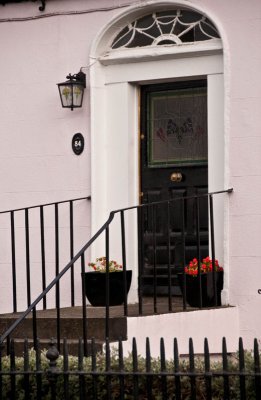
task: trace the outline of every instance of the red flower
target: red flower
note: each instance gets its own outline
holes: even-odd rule
[[[197,258],[193,258],[189,263],[187,267],[186,265],[184,269],[185,274],[196,276],[198,275],[198,262]],[[213,265],[212,261],[208,255],[207,257],[202,260],[202,262],[200,262],[200,270],[202,274],[204,274],[212,271],[213,267]],[[215,260],[215,271],[223,271],[223,268],[219,266],[219,264],[218,260]]]

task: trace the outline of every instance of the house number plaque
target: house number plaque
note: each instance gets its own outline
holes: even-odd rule
[[[82,134],[81,133],[77,133],[73,136],[72,141],[72,148],[74,152],[77,155],[79,155],[83,152],[84,148],[84,138]]]

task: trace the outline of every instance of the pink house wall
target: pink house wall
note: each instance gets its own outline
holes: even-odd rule
[[[0,151],[0,211],[13,208],[85,196],[91,194],[90,169],[90,137],[89,68],[83,68],[87,75],[87,88],[82,109],[72,111],[61,108],[56,83],[63,81],[69,72],[74,73],[93,62],[89,57],[90,48],[99,31],[114,16],[121,12],[127,4],[145,4],[153,1],[117,1],[113,0],[95,1],[66,1],[54,0],[46,3],[45,12],[38,12],[38,4],[29,2],[0,6],[0,73],[1,79],[0,108],[1,112],[0,127],[1,142]],[[226,246],[228,265],[227,281],[229,290],[229,304],[237,306],[239,315],[239,333],[250,342],[254,336],[259,336],[261,329],[261,319],[259,315],[261,300],[258,290],[261,286],[261,123],[260,115],[261,105],[261,52],[260,48],[261,30],[261,2],[257,0],[195,0],[186,2],[187,6],[200,7],[217,25],[223,40],[225,92],[225,187],[234,187],[234,192],[230,197],[226,215],[228,227]],[[76,156],[71,149],[72,135],[80,131],[85,137],[85,150],[81,156]],[[80,241],[88,240],[90,232],[90,205],[82,209],[85,222],[79,221],[79,226],[84,226]],[[83,13],[67,15],[52,15],[76,10]],[[3,238],[8,234],[5,227],[0,229]],[[0,302],[3,313],[8,307]],[[24,18],[24,20],[11,21],[15,18]],[[5,269],[10,264],[6,260]],[[89,217],[86,221],[86,209]]]

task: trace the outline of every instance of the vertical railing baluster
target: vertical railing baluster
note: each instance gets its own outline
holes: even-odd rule
[[[58,275],[59,271],[59,214],[58,205],[56,202],[55,207],[55,272],[56,276]],[[60,300],[60,281],[58,280],[56,284],[56,290],[55,294],[56,300],[56,318],[57,318],[56,322],[57,326],[56,325],[57,331],[57,346],[59,353],[60,351]]]
[[[209,194],[210,217],[210,230],[211,236],[210,234],[211,242],[211,248],[212,264],[213,268],[212,269],[213,289],[214,295],[214,304],[217,305],[217,288],[216,281],[215,262],[215,246],[214,227],[214,221],[213,202],[213,196]]]
[[[46,288],[46,269],[45,250],[45,238],[44,219],[44,211],[43,206],[40,206],[40,225],[41,245],[41,251],[42,271],[42,290],[44,291]],[[43,299],[43,307],[45,310],[47,306],[46,299],[46,295]]]
[[[39,340],[37,340],[36,353],[36,379],[37,391],[36,396],[37,394],[37,400],[41,400],[42,398],[42,374],[40,373],[41,371],[41,353]]]
[[[17,295],[16,276],[16,255],[15,236],[14,217],[14,213],[12,210],[10,214],[11,224],[11,242],[12,262],[12,276],[13,296],[13,312],[17,312]]]
[[[200,229],[199,210],[199,199],[200,198],[196,197],[196,240],[197,250],[198,270],[198,275],[196,279],[198,279],[199,287],[199,291],[197,294],[198,297],[199,295],[199,303],[201,309],[202,307],[202,288],[201,271],[200,262],[201,258],[200,243]]]
[[[29,212],[27,207],[25,210],[25,232],[26,252],[26,271],[27,291],[27,306],[29,307],[31,303],[31,291],[30,272],[30,246],[29,227]]]
[[[34,350],[36,350],[37,342],[37,322],[36,307],[34,307],[32,311],[33,315],[33,319],[32,317],[33,323],[33,340]]]
[[[87,357],[88,355],[87,333],[87,312],[86,301],[85,278],[85,259],[84,252],[81,256],[81,263],[82,283],[82,324],[83,336],[84,356]]]
[[[172,287],[171,282],[172,284],[171,267],[171,252],[170,233],[170,204],[168,200],[167,205],[167,244],[168,264],[167,266],[168,270],[168,307],[169,311],[172,311],[172,295],[171,291]]]
[[[254,342],[254,365],[255,383],[255,391],[256,399],[257,399],[261,398],[261,388],[260,369],[260,357],[258,341],[255,337]]]
[[[127,316],[128,314],[127,295],[127,285],[126,266],[126,249],[125,230],[125,226],[124,211],[122,211],[120,212],[121,224],[121,236],[122,256],[123,276],[123,280],[124,300],[124,315]]]
[[[194,373],[195,375],[195,363],[194,352],[193,341],[191,337],[189,340],[189,371],[191,374],[190,378],[191,392],[191,400],[196,400],[196,379]]]
[[[63,382],[63,395],[65,400],[69,400],[69,376],[68,374],[69,370],[68,351],[67,338],[64,338],[63,341]]]
[[[224,399],[230,400],[230,391],[229,387],[230,387],[229,383],[228,366],[228,358],[226,341],[225,337],[223,337],[222,342],[222,356],[223,374],[223,387]]]
[[[28,339],[25,339],[24,342],[24,351],[23,355],[24,361],[24,397],[25,399],[29,399],[30,397],[30,389],[29,380],[29,376],[28,371],[29,373],[29,363],[28,344]]]
[[[73,205],[73,201],[70,201],[70,254],[71,260],[74,256],[74,222]],[[75,303],[75,298],[74,279],[74,263],[71,267],[71,306],[74,307]]]
[[[152,378],[149,374],[151,373],[151,355],[149,338],[147,336],[146,341],[146,374],[147,372],[146,381],[146,386],[147,390],[146,391],[148,400],[152,400]]]
[[[105,237],[105,243],[106,263],[106,303],[105,322],[105,338],[109,338],[109,325],[110,309],[109,305],[110,299],[109,280],[109,227],[106,228]]]
[[[178,375],[176,375],[180,372],[179,359],[178,343],[177,338],[174,338],[174,373],[176,374],[175,376],[175,395],[176,400],[181,400],[181,383],[180,376]]]
[[[245,363],[244,354],[243,341],[241,337],[239,339],[239,372],[240,390],[240,400],[246,400],[246,379],[244,374],[245,372]]]
[[[153,205],[152,208],[152,214],[153,234],[153,297],[154,313],[157,313],[157,249],[156,230],[156,206]]]
[[[160,355],[161,371],[160,376],[161,374],[161,386],[162,398],[164,399],[168,399],[167,387],[166,372],[166,366],[165,349],[164,340],[162,337],[160,340]]]
[[[123,349],[122,340],[123,339],[119,338],[118,347],[119,369],[119,379],[120,395],[120,399],[123,400],[124,400],[124,366],[123,353]]]
[[[205,375],[206,393],[206,398],[207,400],[211,400],[212,398],[212,383],[210,373],[210,360],[209,347],[207,338],[205,338],[204,343],[204,355],[205,371]]]
[[[144,261],[143,240],[143,231],[144,227],[143,226],[144,222],[143,217],[143,206],[142,208],[141,206],[137,208],[137,217],[138,237],[138,297],[139,311],[139,315],[143,315],[143,307],[142,288],[143,277],[144,267]]]
[[[183,279],[182,278],[183,286],[183,308],[185,311],[187,307],[186,300],[186,290],[187,292],[186,279],[185,269],[186,263],[186,250],[185,245],[186,247],[185,228],[185,203],[184,205],[185,199],[183,198],[179,201],[181,201],[181,222],[182,250],[182,263],[183,263],[182,267]]]
[[[107,391],[106,395],[106,399],[110,400],[112,399],[111,394],[111,374],[110,376],[111,368],[110,349],[110,345],[108,337],[107,336],[105,347],[106,345],[105,356],[105,369],[107,373],[106,378],[106,387]]]
[[[134,400],[137,400],[139,397],[139,382],[137,373],[138,371],[138,362],[137,345],[136,340],[137,339],[133,338],[132,347],[132,353],[133,371],[133,396]]]

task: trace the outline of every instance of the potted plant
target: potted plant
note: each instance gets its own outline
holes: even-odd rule
[[[200,307],[200,280],[201,282],[201,291],[202,307],[221,306],[221,292],[223,288],[223,267],[220,266],[218,260],[215,260],[214,266],[215,276],[215,281],[217,298],[217,302],[215,302],[215,296],[213,274],[213,263],[210,257],[205,257],[200,263],[200,275],[199,273],[198,260],[195,258],[189,262],[189,263],[184,269],[184,273],[178,275],[179,282],[182,293],[184,294],[185,290],[184,285],[184,276],[186,280],[186,300],[189,305],[193,307]]]
[[[85,293],[88,300],[92,306],[106,306],[106,257],[96,258],[96,261],[88,264],[90,271],[84,273],[83,279],[85,279]],[[125,286],[126,288],[126,296],[128,293],[130,288],[132,276],[132,271],[130,270],[123,271],[123,267],[114,260],[109,260],[109,305],[111,306],[120,305],[124,303],[125,291]],[[126,275],[126,286],[124,281]]]

